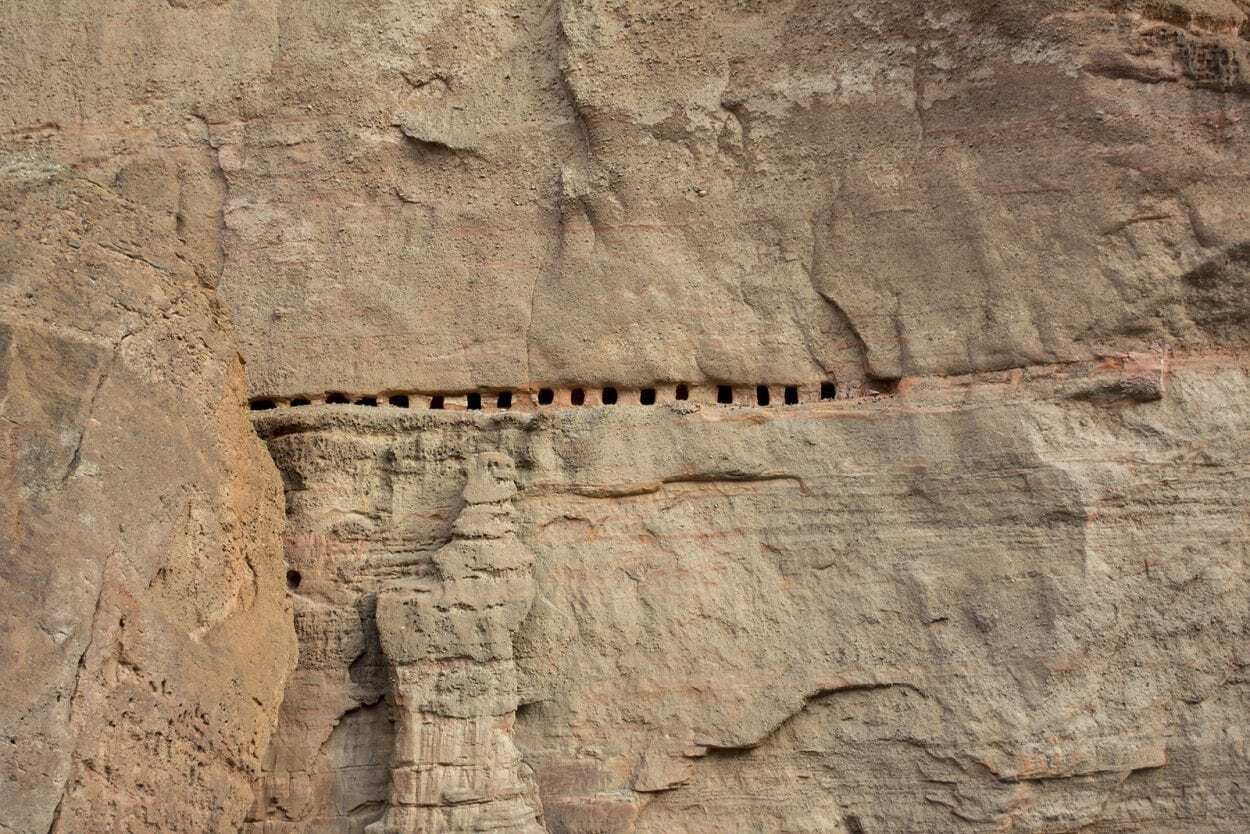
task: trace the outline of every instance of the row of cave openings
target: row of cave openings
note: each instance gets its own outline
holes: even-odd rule
[[[536,391],[509,391],[432,394],[395,393],[372,395],[353,395],[335,390],[318,397],[307,396],[285,399],[258,397],[250,401],[251,411],[263,411],[288,407],[300,407],[318,404],[441,410],[530,410],[534,408],[615,406],[619,404],[655,405],[662,399],[680,402],[767,407],[776,405],[797,406],[804,402],[836,400],[840,394],[834,382],[822,382],[817,385],[743,386],[723,385],[700,387],[681,384],[659,388],[621,389],[610,387],[591,389],[577,387],[565,389],[541,388]]]

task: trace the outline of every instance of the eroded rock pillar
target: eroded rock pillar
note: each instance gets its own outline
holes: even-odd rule
[[[512,640],[534,598],[533,554],[517,540],[512,500],[516,490],[514,462],[505,455],[485,452],[472,460],[461,513],[455,523],[452,540],[434,554],[435,584],[426,579],[397,582],[379,593],[376,618],[379,634],[390,672],[396,735],[388,809],[383,819],[367,828],[369,834],[412,834],[490,831],[532,834],[544,831],[536,790],[512,741],[518,694]]]

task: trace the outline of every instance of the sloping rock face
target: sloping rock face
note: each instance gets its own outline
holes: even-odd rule
[[[316,624],[353,622],[352,651],[318,663],[321,675],[375,682],[393,649],[391,603],[356,597],[350,616],[312,618],[362,579],[443,587],[438,565],[460,546],[459,520],[482,506],[467,498],[484,453],[517,463],[517,540],[534,557],[535,601],[514,642],[522,707],[509,735],[535,773],[544,825],[551,832],[736,832],[1230,832],[1250,825],[1245,792],[1250,705],[1250,572],[1247,568],[1248,368],[1233,356],[1198,354],[911,382],[896,396],[768,408],[672,403],[496,414],[321,406],[267,412],[257,422],[288,482],[305,645],[344,645],[342,633]],[[378,699],[382,684],[327,715],[324,694],[303,686],[288,697],[318,720],[287,722],[277,739],[312,737],[297,767],[353,797],[336,805],[328,792],[299,807],[270,779],[255,831],[360,831],[387,806],[386,753],[414,707],[444,702],[443,682],[460,687],[461,709],[498,697],[495,655],[470,639],[460,669],[422,675],[423,691],[396,682],[390,720],[358,721],[361,700]],[[441,651],[449,633],[484,637],[501,631],[421,627],[406,628],[411,651]],[[456,559],[459,572],[486,586],[500,578],[488,559]],[[472,763],[462,748],[435,750],[427,775]],[[475,620],[498,593],[475,594],[461,606],[461,623]],[[430,792],[423,807],[453,814],[463,800]],[[384,831],[463,830],[415,823]],[[446,718],[425,718],[432,738]]]
[[[0,600],[0,830],[8,834],[85,834],[89,832],[237,832],[250,801],[250,789],[274,725],[296,649],[283,582],[281,493],[278,476],[247,422],[242,366],[223,322],[223,311],[181,256],[173,216],[147,210],[112,191],[55,165],[0,154],[0,442]]]

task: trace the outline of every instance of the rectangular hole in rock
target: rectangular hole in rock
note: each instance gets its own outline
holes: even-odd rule
[[[430,409],[437,410],[441,410],[445,408],[445,399],[443,395],[435,395],[431,397],[430,404]]]
[[[398,395],[391,395],[388,399],[389,404],[393,407],[402,408],[410,408],[410,398],[406,395]]]
[[[836,397],[836,387],[834,383],[830,382],[822,382],[820,388],[820,396],[821,400],[834,400]]]
[[[618,401],[618,395],[617,390],[613,387],[607,387],[602,389],[601,400],[604,405],[615,405]]]
[[[640,404],[646,406],[654,405],[656,401],[656,390],[653,388],[645,388],[640,391]]]
[[[470,410],[480,410],[482,407],[482,401],[481,394],[475,392],[467,394],[467,408]]]
[[[249,406],[251,410],[255,411],[270,410],[274,409],[278,406],[275,401],[270,399],[257,399],[250,401]]]
[[[308,398],[299,397],[292,399],[291,404],[294,407],[299,407],[308,406],[312,403]]]
[[[726,385],[719,385],[717,391],[717,402],[720,404],[733,404],[733,391],[732,386]]]
[[[900,386],[900,380],[874,380],[866,387],[869,393],[875,396],[893,396],[897,394]]]
[[[571,404],[575,406],[584,406],[586,397],[584,389],[576,388],[571,391]]]
[[[378,406],[378,399],[374,396],[364,396],[359,398],[355,401],[355,405],[374,407]]]
[[[538,405],[549,405],[553,403],[554,399],[554,393],[553,389],[547,388],[539,389],[538,398]]]
[[[348,404],[350,401],[346,395],[340,392],[328,392],[324,401],[328,404]]]
[[[784,401],[786,405],[797,405],[799,402],[799,390],[797,386],[786,386],[784,390]]]
[[[675,391],[675,399],[679,401],[685,401],[689,399],[689,387],[685,384],[677,384]]]
[[[770,392],[768,386],[761,385],[756,387],[756,394],[757,404],[761,406],[768,406],[770,403]]]
[[[498,394],[496,405],[499,409],[503,409],[505,410],[511,408],[512,404],[512,396],[511,392],[502,392]]]

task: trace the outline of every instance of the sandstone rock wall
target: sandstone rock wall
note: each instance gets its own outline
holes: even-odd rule
[[[540,791],[545,824],[552,832],[1172,832],[1231,832],[1250,825],[1250,809],[1239,787],[1247,774],[1247,592],[1245,361],[1232,356],[1196,354],[968,377],[912,380],[894,397],[767,408],[694,404],[556,409],[536,414],[409,411],[343,405],[285,409],[257,416],[297,507],[294,557],[309,610],[365,575],[429,576],[462,504],[458,496],[478,455],[495,450],[518,462],[518,538],[535,555],[536,599],[516,642],[521,702],[514,737]],[[356,725],[350,700],[332,734],[358,738],[318,744],[339,717],[323,713],[301,768],[349,781],[363,749],[387,750],[385,724]],[[324,829],[326,816],[284,812],[285,831],[358,831],[384,809],[383,758],[375,758],[366,814]],[[354,649],[336,660],[342,680],[380,663],[367,604],[358,600]],[[343,639],[309,622],[302,639],[318,645]],[[308,705],[332,700],[301,687],[297,696]]]
[[[1250,8],[1244,0],[550,0],[7,0],[0,9],[0,428],[5,444],[0,711],[0,831],[243,831],[254,834],[337,834],[447,827],[590,834],[712,832],[1229,832],[1247,829],[1245,430],[1250,269]],[[478,503],[472,475],[484,460],[515,462],[517,495]],[[241,415],[246,397],[284,481],[285,552],[271,466]]]
[[[296,651],[282,578],[280,481],[247,421],[242,368],[219,306],[182,256],[172,216],[162,216],[60,166],[0,153],[0,418],[0,830],[8,834],[83,834],[99,832],[238,832]]]
[[[545,384],[643,386],[668,382],[780,383],[990,370],[1149,349],[1158,340],[1196,349],[1245,340],[1244,323],[1246,214],[1248,50],[1246,4],[1225,0],[940,0],[936,2],[639,2],[301,3],[282,8],[270,74],[207,117],[226,189],[223,293],[238,315],[254,394],[313,394],[346,386],[451,390]]]
[[[518,684],[513,645],[517,630],[529,612],[534,598],[533,555],[517,540],[512,500],[516,493],[514,462],[504,454],[483,454],[470,460],[461,510],[455,521],[452,540],[432,556],[437,586],[400,581],[377,596],[376,621],[382,649],[390,670],[390,694],[396,739],[392,750],[388,809],[382,819],[367,829],[368,834],[405,834],[415,831],[440,831],[452,834],[493,831],[539,834],[544,831],[535,788],[510,735],[518,704]]]
[[[132,199],[176,215],[193,259],[216,277],[237,322],[253,395],[292,396],[345,388],[447,390],[551,384],[643,386],[667,382],[778,383],[973,371],[1092,358],[1165,341],[1195,350],[1245,341],[1246,129],[1248,17],[1244,0],[992,0],[781,2],[559,0],[551,3],[204,0],[96,3],[11,0],[0,13],[3,143],[115,184]]]

